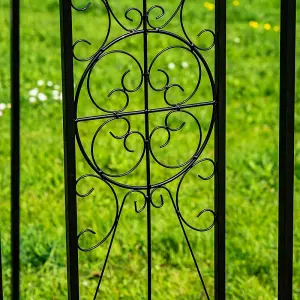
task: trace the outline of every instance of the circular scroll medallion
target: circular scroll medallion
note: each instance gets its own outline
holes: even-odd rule
[[[190,112],[188,107],[184,107],[188,102],[196,93],[199,88],[201,80],[201,70],[203,66],[208,75],[211,87],[212,95],[212,99],[215,100],[215,87],[213,77],[208,65],[197,47],[193,46],[190,42],[179,36],[163,30],[149,30],[149,34],[162,34],[170,36],[183,44],[180,46],[171,46],[164,49],[155,56],[149,65],[147,72],[144,72],[143,68],[139,61],[132,55],[126,51],[109,49],[120,41],[136,35],[143,34],[143,30],[137,30],[124,35],[103,47],[92,59],[85,70],[79,82],[75,97],[75,106],[76,114],[75,118],[77,119],[78,103],[84,82],[86,81],[88,94],[91,101],[99,110],[108,115],[97,129],[92,139],[89,152],[85,148],[81,140],[77,121],[75,130],[77,142],[82,153],[85,159],[94,171],[106,181],[123,188],[138,190],[148,189],[146,184],[142,186],[125,184],[119,181],[121,178],[134,172],[143,161],[145,161],[146,151],[148,151],[152,159],[158,164],[163,167],[173,169],[179,169],[177,173],[162,181],[151,184],[151,188],[157,188],[174,180],[189,170],[195,163],[204,149],[210,137],[213,128],[215,112],[215,105],[211,101],[212,109],[212,114],[208,130],[205,137],[202,136],[202,130],[199,120]],[[125,83],[125,79],[130,70],[126,71],[123,75],[121,81],[121,87],[111,91],[108,96],[109,97],[114,93],[122,93],[122,102],[117,110],[110,110],[101,106],[95,101],[90,87],[91,77],[93,73],[93,69],[102,58],[117,53],[124,55],[133,61],[140,73],[140,78],[136,87],[129,89]],[[154,64],[160,56],[172,49],[179,49],[182,51],[188,51],[195,59],[197,63],[199,71],[199,75],[196,86],[190,95],[183,100],[177,103],[172,103],[168,97],[170,90],[175,89],[183,89],[179,84],[170,84],[170,78],[166,71],[161,69],[155,70],[164,74],[166,78],[164,87],[157,88],[151,81],[151,74]],[[101,131],[108,123],[122,121],[125,126],[123,135],[118,136],[111,132],[112,138],[123,140],[124,149],[129,152],[135,152],[128,147],[128,138],[133,135],[137,136],[143,145],[143,148],[140,155],[133,160],[133,167],[121,174],[111,174],[103,170],[101,166],[101,161],[97,161],[95,155],[95,141],[100,137]],[[176,114],[186,115],[191,118],[196,123],[198,132],[198,139],[196,148],[193,154],[188,160],[176,165],[168,165],[161,161],[155,154],[151,141],[153,136],[160,130],[164,130],[167,135],[167,141],[159,148],[164,148],[170,141],[172,132],[180,131],[184,125],[184,121],[178,128],[171,127],[169,119]],[[149,141],[146,141],[145,134],[138,131],[132,131],[130,122],[126,117],[127,109],[129,102],[129,94],[138,91],[143,85],[145,76],[148,81],[147,85],[155,91],[163,93],[165,102],[168,108],[163,125],[155,127],[149,134]],[[145,110],[143,112],[139,114],[145,114]],[[146,144],[149,143],[148,150]]]

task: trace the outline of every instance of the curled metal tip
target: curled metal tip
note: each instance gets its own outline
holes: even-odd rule
[[[168,129],[175,132],[180,130],[185,126],[186,122],[182,122],[182,124],[176,128],[172,128],[168,127]]]
[[[145,201],[143,206],[139,209],[138,209],[137,205],[137,201],[134,202],[135,211],[136,213],[140,213],[145,209],[146,205],[146,201]]]
[[[213,216],[213,220],[210,226],[207,227],[203,229],[200,230],[203,232],[208,231],[215,226],[216,216],[214,211],[210,209],[203,209],[203,210],[199,212],[197,216],[198,218],[203,214],[206,212],[208,212],[212,214]]]
[[[199,37],[203,34],[206,33],[210,33],[212,35],[213,39],[213,40],[209,47],[198,47],[196,45],[196,48],[199,48],[198,49],[203,51],[207,51],[214,47],[215,43],[215,33],[210,29],[204,29],[198,33],[197,36],[198,37]]]
[[[140,11],[136,8],[130,8],[126,10],[125,14],[125,18],[131,22],[135,21],[131,18],[130,18],[128,14],[132,11],[135,11],[139,13],[141,18],[142,16],[142,15]]]
[[[125,87],[124,80],[126,76],[131,70],[127,70],[122,76],[121,81],[121,83],[125,91]]]
[[[115,138],[116,140],[117,138],[117,137],[112,131],[108,132],[112,135],[111,136]]]
[[[164,200],[162,195],[160,195],[161,203],[158,205],[157,205],[152,201],[152,197],[151,200],[151,202],[154,207],[157,208],[161,208],[164,204]]]
[[[160,146],[160,148],[164,148],[165,147],[169,144],[171,137],[171,136],[170,132],[168,128],[165,128],[168,134],[168,137],[166,142]]]
[[[184,89],[181,85],[177,84],[173,84],[169,86],[169,88],[173,87],[177,87],[182,91],[184,91]]]
[[[135,152],[135,151],[129,148],[127,144],[128,137],[133,133],[131,132],[130,131],[124,139],[124,146],[127,151],[131,153]]]
[[[125,14],[125,18],[130,21],[133,22],[133,19],[128,16],[128,13],[133,9],[131,8],[130,8],[126,10]]]
[[[165,70],[161,69],[156,69],[159,71],[165,74],[168,80],[169,80],[169,76],[167,72]]]
[[[78,196],[83,198],[84,197],[88,197],[94,190],[94,188],[91,188],[87,193],[83,194],[80,193],[76,191],[76,193]]]
[[[91,45],[91,42],[89,40],[83,39],[78,39],[78,40],[74,42],[73,46],[73,50],[75,46],[79,43],[85,43],[89,45]]]
[[[74,10],[79,11],[84,11],[88,9],[91,5],[93,3],[89,2],[85,7],[80,8],[76,7],[73,3],[73,1],[71,1],[71,5]]]
[[[75,48],[78,44],[83,43],[90,45],[92,45],[91,42],[85,39],[79,39],[75,41],[72,47],[73,53],[73,57],[78,61],[85,62],[83,61],[88,61],[94,56],[92,56],[85,58],[80,58],[77,56],[76,56],[75,52]]]
[[[149,15],[151,11],[157,8],[160,9],[161,13],[160,15],[156,16],[156,18],[157,20],[161,18],[165,15],[165,11],[163,7],[159,5],[155,5],[153,6],[148,10],[147,14]]]
[[[208,158],[205,158],[199,161],[199,163],[201,163],[206,161],[210,162],[213,166],[213,168],[212,173],[208,176],[204,177],[206,176],[202,176],[199,174],[198,173],[197,177],[203,180],[209,180],[214,177],[215,173],[215,165],[214,161]]]
[[[167,192],[173,202],[172,197],[172,196],[170,192],[165,186],[161,186],[161,187],[156,188],[153,190],[152,190],[150,198],[150,202],[155,208],[159,208],[163,207],[164,203],[164,198],[162,194],[160,194],[160,203],[158,205],[154,203],[153,199],[153,195],[157,190],[161,189],[167,191]]]
[[[82,176],[77,179],[76,184],[76,192],[77,196],[84,198],[84,197],[88,197],[94,190],[94,188],[91,188],[87,193],[83,193],[83,194],[78,192],[77,190],[77,186],[79,182],[85,178],[89,177],[100,178],[96,175],[86,174]]]
[[[114,89],[113,90],[109,92],[107,96],[109,97],[114,93],[120,91],[124,91],[122,89],[116,88]]]
[[[206,212],[211,212],[214,216],[214,212],[210,209],[204,209],[197,214],[198,219],[202,214]]]
[[[89,228],[86,229],[82,230],[77,236],[77,240],[79,240],[82,235],[86,233],[90,233],[94,235],[97,233],[93,230]]]
[[[112,137],[119,140],[122,139],[127,138],[125,137],[129,134],[128,133],[124,133],[126,134],[120,136],[116,135],[111,131],[109,132]]]

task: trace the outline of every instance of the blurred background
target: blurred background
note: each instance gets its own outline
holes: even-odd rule
[[[226,215],[227,299],[275,299],[277,294],[278,178],[279,65],[280,0],[228,0],[227,45],[227,194]],[[21,4],[21,244],[21,299],[67,299],[63,157],[59,8],[58,0],[23,0]],[[153,299],[194,299],[205,298],[194,264],[191,258],[168,194],[163,192],[165,203],[161,209],[153,209],[152,229],[153,233]],[[146,299],[147,278],[146,210],[138,214],[134,211],[134,201],[141,206],[144,200],[137,195],[132,195],[125,205],[98,299]],[[10,145],[9,0],[0,0],[0,171],[0,223],[2,243],[5,300],[10,296]],[[127,100],[122,93],[115,93],[108,99],[107,94],[115,88],[120,88],[122,75],[129,69],[125,82],[130,90],[138,86],[141,78],[138,65],[132,58],[121,53],[107,55],[96,64],[91,74],[90,90],[96,103],[106,109],[121,109]],[[78,198],[78,231],[91,228],[98,234],[85,236],[79,241],[84,248],[93,245],[109,232],[115,217],[115,198],[109,187],[95,178],[86,178],[77,186],[82,195],[94,187],[94,192],[87,198]],[[193,54],[183,49],[174,48],[164,52],[154,63],[151,78],[152,85],[162,89],[167,78],[156,69],[162,68],[169,74],[171,83],[180,84],[185,90],[171,89],[168,95],[171,103],[182,101],[194,91],[199,77],[199,68]],[[133,154],[125,150],[122,141],[111,138],[110,131],[117,135],[124,134],[126,123],[119,120],[105,125],[95,141],[95,160],[107,172],[113,174],[127,171],[135,165],[142,153],[141,139],[137,134],[128,138],[128,148],[136,150]],[[213,209],[213,180],[203,181],[197,175],[208,176],[211,172],[211,164],[201,163],[183,179],[178,196],[183,215],[193,225],[201,228],[209,226],[212,221],[210,213],[196,218],[200,210],[208,208]],[[170,125],[175,128],[186,122],[182,130],[173,134],[169,144],[163,148],[158,147],[167,141],[166,130],[157,130],[153,135],[153,151],[160,162],[171,165],[181,164],[191,157],[199,140],[199,126],[189,114],[177,113],[170,117]],[[108,29],[108,19],[102,1],[95,0],[87,12],[73,12],[74,39],[88,39],[92,45],[78,44],[75,50],[76,55],[83,58],[92,55],[101,45]],[[183,16],[186,31],[196,45],[207,48],[212,42],[210,34],[206,33],[197,38],[197,34],[204,29],[214,29],[214,2],[187,0]],[[296,104],[294,289],[294,299],[300,299],[300,119],[299,62],[297,62]],[[81,299],[91,299],[94,294],[110,239],[102,246],[88,253],[79,252]],[[186,229],[209,293],[213,299],[214,282],[213,229],[203,233]],[[201,67],[201,85],[189,103],[212,101],[212,93],[208,73],[214,73],[214,49],[200,52],[210,68]],[[130,14],[133,22],[127,21],[123,14],[130,7],[142,8],[141,0],[111,0],[111,5],[116,15],[126,27],[138,25],[138,16],[133,10]],[[149,60],[153,60],[158,52],[170,46],[183,46],[178,40],[162,35],[150,35],[149,40]],[[126,50],[142,63],[142,36],[133,36],[115,45],[109,50]],[[88,152],[94,133],[103,121],[80,123],[79,130],[84,149]],[[78,117],[99,114],[99,110],[90,102],[85,85],[80,94]],[[203,142],[207,134],[213,110],[208,106],[191,110],[201,124]],[[154,20],[158,11],[152,11],[153,24],[160,25],[171,16],[180,1],[160,1],[148,0],[149,6],[160,4],[165,8],[166,15],[161,20]],[[177,169],[165,170],[152,161],[151,182],[162,182],[177,173]],[[130,176],[116,180],[125,184],[145,185],[145,170],[142,164]],[[130,94],[129,111],[143,108],[143,89]],[[94,173],[77,150],[77,177]],[[165,107],[163,93],[150,91],[150,107]],[[74,61],[75,89],[88,63]],[[167,113],[150,117],[150,129],[163,125]],[[143,116],[129,117],[133,129],[143,132]],[[182,35],[178,15],[165,29]],[[213,136],[200,157],[213,159]],[[113,20],[110,41],[124,32]],[[179,180],[170,183],[170,189],[175,196]],[[115,188],[120,204],[125,192]],[[73,3],[80,8],[86,4],[84,0],[77,0]],[[158,192],[154,197],[158,204],[160,200]],[[297,33],[300,28],[300,20],[297,25]]]

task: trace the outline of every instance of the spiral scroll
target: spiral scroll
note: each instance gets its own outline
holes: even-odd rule
[[[96,51],[88,57],[84,58],[76,54],[77,48],[92,45],[88,39],[79,39],[73,43],[73,56],[75,60],[88,63],[78,83],[75,95],[75,133],[78,146],[83,157],[94,173],[80,176],[77,183],[92,177],[106,184],[113,195],[115,211],[114,218],[108,232],[93,245],[88,247],[82,247],[82,236],[98,235],[92,228],[83,229],[78,235],[78,249],[84,252],[92,251],[108,242],[108,250],[95,293],[94,300],[98,294],[110,252],[125,203],[129,197],[142,197],[142,201],[134,200],[133,210],[140,215],[146,209],[149,213],[150,207],[160,209],[164,207],[165,201],[162,192],[167,193],[174,209],[175,214],[184,235],[207,299],[209,297],[204,281],[187,235],[186,230],[201,232],[209,231],[214,227],[216,220],[215,212],[210,208],[202,208],[197,211],[194,222],[206,215],[212,216],[212,223],[206,227],[195,226],[182,212],[183,203],[181,203],[179,195],[184,180],[191,170],[197,166],[202,166],[205,162],[211,164],[212,170],[208,177],[198,173],[198,179],[206,181],[212,179],[215,173],[215,162],[208,158],[202,158],[203,152],[210,138],[213,129],[216,111],[215,90],[215,85],[212,73],[202,53],[213,48],[215,43],[215,33],[209,29],[200,30],[196,35],[199,39],[205,34],[211,34],[213,43],[205,47],[198,46],[188,34],[184,24],[184,8],[187,1],[181,0],[174,6],[174,10],[170,12],[170,17],[166,18],[166,9],[160,5],[154,5],[149,8],[140,9],[136,7],[127,8],[122,17],[119,18],[111,1],[101,0],[108,22],[107,33]],[[159,146],[162,151],[170,151],[170,143],[174,135],[181,136],[188,118],[193,121],[197,129],[197,139],[195,148],[187,159],[182,159],[179,163],[171,164],[159,158],[154,140],[156,136],[163,132],[166,136],[166,140]],[[119,84],[102,97],[90,87],[95,75],[94,70],[96,66],[104,67],[103,57],[112,57],[117,54],[121,55],[132,61],[134,68],[129,68],[122,74]],[[123,125],[123,130],[121,134],[116,134],[114,129],[110,131],[108,137],[122,144],[123,149],[130,157],[131,166],[124,172],[115,171],[111,172],[106,171],[96,146],[98,140],[104,138],[105,129],[116,124]],[[162,56],[173,50],[179,50],[191,56],[197,67],[197,78],[193,86],[192,91],[187,94],[185,87],[177,82],[159,63]],[[152,59],[148,61],[147,48],[144,43],[144,62],[128,51],[117,48],[120,42],[140,35],[144,37],[144,42],[149,35],[155,36],[159,35],[172,38],[176,44],[166,47],[158,52]],[[138,170],[145,161],[147,168],[151,162],[163,168],[172,169],[174,173],[167,178],[155,183],[151,182],[151,174],[146,173],[147,181],[142,185],[124,183],[122,179]],[[207,73],[211,91],[211,101],[205,102],[190,101],[195,99],[201,85],[203,72]],[[79,126],[86,122],[96,122],[97,128],[90,141],[90,146],[86,147],[83,143]],[[98,113],[92,116],[79,117],[79,105],[84,89],[87,93],[89,102]],[[193,113],[192,108],[212,107],[212,114],[206,132],[202,129],[203,122]],[[141,110],[130,110],[131,96],[142,90],[144,85],[145,108]],[[149,108],[147,103],[149,94],[148,90],[163,97],[163,107]],[[134,128],[131,119],[138,115],[144,116],[145,124],[145,132]],[[168,25],[178,16],[182,33],[181,35],[166,30]],[[163,114],[163,122],[150,128],[149,114]],[[124,33],[115,39],[110,39],[113,21]],[[138,79],[134,87],[130,87],[126,84],[133,75],[133,70],[138,70]],[[77,7],[72,2],[72,7],[79,13],[91,9],[93,3],[89,2],[85,6]],[[179,183],[174,198],[168,184],[177,179]],[[153,80],[155,74],[161,74],[164,78],[163,84],[159,87]],[[85,198],[90,196],[95,191],[92,189],[82,192],[77,191],[78,197]],[[115,188],[121,188],[126,191],[123,199],[119,202]],[[118,107],[108,108],[111,100],[113,94],[118,100]],[[182,122],[177,127],[171,124],[170,119],[175,116]],[[128,139],[134,135],[138,141],[133,147],[129,146]],[[175,99],[170,98],[176,89],[180,96]],[[160,192],[160,197],[158,201],[154,199],[154,195]],[[140,154],[136,152],[137,147],[141,149]]]

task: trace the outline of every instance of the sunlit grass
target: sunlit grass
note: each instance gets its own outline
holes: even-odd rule
[[[228,1],[227,72],[228,95],[227,116],[227,293],[228,299],[275,299],[277,287],[278,146],[279,48],[279,1],[257,0],[246,1]],[[22,299],[67,299],[64,205],[62,115],[61,99],[60,46],[58,2],[53,0],[37,1],[26,1],[22,3],[21,125],[22,157],[21,208],[22,249],[21,289]],[[203,292],[168,195],[164,193],[165,205],[160,209],[153,209],[153,291],[155,299],[200,299]],[[133,194],[124,207],[99,299],[146,299],[147,265],[146,213],[135,214],[134,201],[140,206],[144,200]],[[10,263],[9,214],[10,209],[9,170],[9,54],[8,50],[9,20],[8,0],[2,0],[0,42],[0,99],[1,107],[0,128],[1,132],[0,153],[1,225],[3,253],[5,298],[9,298]],[[83,238],[81,242],[86,246],[93,245],[110,230],[116,208],[109,187],[97,180],[86,179],[79,187],[83,194],[94,186],[95,190],[88,198],[78,198],[79,231],[89,227],[96,231],[96,236]],[[122,106],[124,102],[122,95],[115,93],[108,102],[107,94],[113,89],[121,86],[121,76],[130,67],[127,86],[135,86],[139,78],[136,63],[120,55],[103,58],[103,63],[96,66],[91,88],[98,104],[110,108]],[[109,129],[119,135],[124,134],[124,124],[120,121],[107,126],[97,143],[97,160],[109,173],[127,169],[134,164],[141,150],[141,140],[137,137],[128,138],[128,145],[135,153],[126,152],[121,141],[112,140]],[[165,76],[155,70],[159,67],[169,72],[172,82],[183,86],[186,92],[170,91],[170,99],[181,98],[193,90],[197,79],[197,67],[191,55],[183,51],[171,50],[160,58],[153,70],[153,81],[158,88],[165,84]],[[196,226],[206,225],[210,218],[197,219],[196,215],[204,208],[213,208],[213,181],[201,181],[196,175],[209,171],[209,166],[200,166],[184,179],[180,193],[180,203],[184,216]],[[176,128],[183,118],[186,123],[181,133],[174,133],[169,145],[162,149],[158,148],[168,139],[163,129],[153,137],[155,151],[162,161],[177,163],[188,157],[195,146],[197,128],[193,120],[178,114],[171,123]],[[93,45],[79,45],[76,54],[83,57],[93,54],[102,42],[108,24],[100,0],[91,5],[90,12],[74,14],[74,39],[87,38]],[[196,36],[202,29],[214,27],[214,12],[213,1],[187,1],[184,17],[187,31],[196,43],[205,44],[210,42],[208,35],[197,40]],[[80,253],[80,269],[81,299],[91,299],[98,280],[108,243],[89,253]],[[213,229],[205,234],[187,230],[209,292],[213,293]],[[299,108],[297,104],[296,135],[296,152],[295,269],[294,283],[295,300],[300,297],[299,181],[300,177]],[[149,60],[164,48],[179,43],[170,38],[151,35],[149,39]],[[142,63],[142,40],[140,36],[125,40],[113,48],[130,50]],[[118,15],[127,26],[132,25],[124,18],[124,11],[131,6],[141,7],[141,1],[111,1]],[[81,124],[80,131],[88,152],[90,139],[101,122]],[[211,101],[208,79],[203,67],[203,81],[194,101]],[[79,116],[99,114],[83,92],[80,99]],[[192,110],[201,121],[204,133],[207,131],[211,113],[210,107]],[[152,180],[157,183],[174,174],[152,164]],[[143,90],[131,94],[129,110],[140,109],[143,105]],[[129,177],[127,183],[145,184],[145,171],[144,166]],[[92,172],[78,151],[77,177]],[[166,106],[161,93],[150,92],[150,103],[153,107]],[[87,64],[75,62],[75,81],[76,87]],[[151,128],[164,124],[165,112],[149,119]],[[134,130],[144,130],[142,117],[130,118]],[[213,158],[213,138],[201,157]],[[213,50],[203,53],[213,73]],[[175,1],[164,1],[167,19],[173,9]],[[167,29],[180,33],[177,19]],[[117,37],[123,32],[114,24],[112,36]],[[170,186],[172,193],[176,191],[178,181]],[[121,201],[125,191],[116,189]],[[77,1],[77,6],[84,5],[84,1]],[[158,3],[149,0],[149,6]],[[154,200],[160,201],[159,192]],[[299,99],[299,90],[297,86],[297,103]]]

